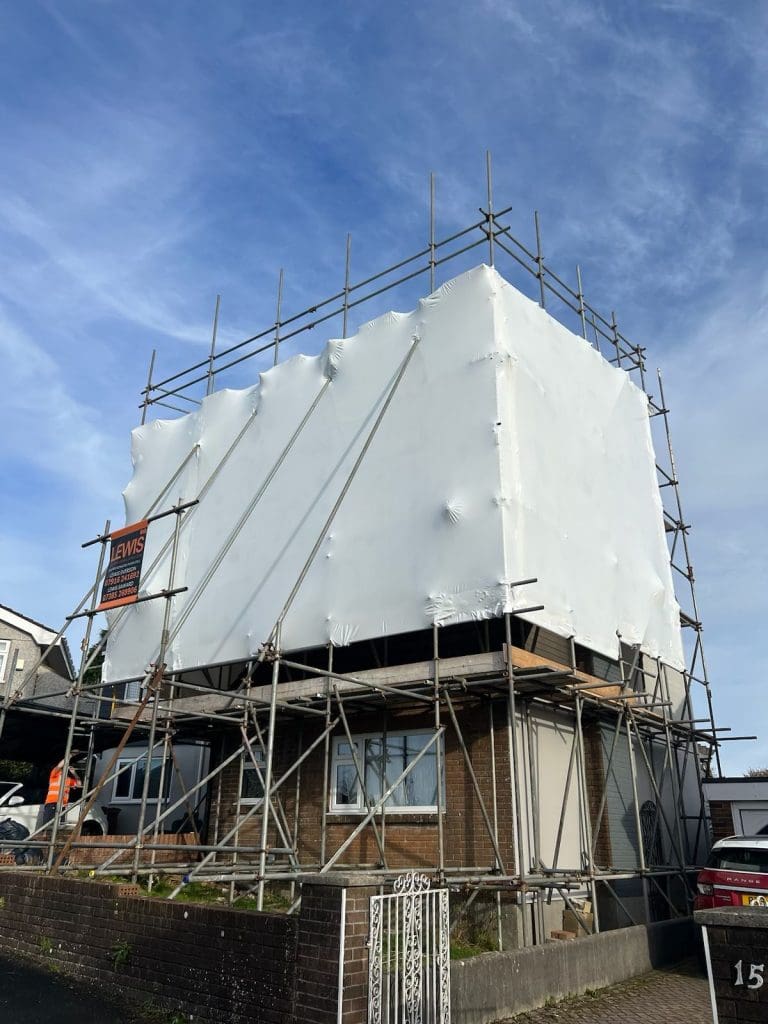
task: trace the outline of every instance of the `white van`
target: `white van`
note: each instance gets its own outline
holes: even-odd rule
[[[43,804],[30,799],[31,794],[25,790],[25,783],[0,781],[0,822],[10,819],[15,822],[22,825],[32,834],[38,828],[41,820]],[[101,807],[95,803],[88,813],[82,828],[82,835],[101,836],[108,834],[107,820]],[[83,805],[79,802],[67,809],[62,824],[64,828],[72,829],[76,825]]]

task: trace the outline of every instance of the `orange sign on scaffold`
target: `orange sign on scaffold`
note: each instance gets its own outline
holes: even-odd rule
[[[137,602],[147,528],[148,524],[147,519],[127,526],[110,534],[110,557],[103,583],[101,598],[98,611]]]

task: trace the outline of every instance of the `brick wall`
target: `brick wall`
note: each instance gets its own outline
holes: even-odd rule
[[[133,1004],[182,1013],[197,1024],[322,1024],[364,1024],[367,1011],[369,899],[375,890],[366,877],[332,874],[304,881],[301,907],[298,917],[155,900],[133,895],[134,887],[4,871],[0,875],[0,952],[29,958],[107,990]],[[344,956],[339,958],[343,923]]]
[[[122,850],[113,862],[116,866],[133,863],[134,851],[130,848],[126,848],[136,837],[135,833],[105,837],[101,836],[80,836],[69,855],[68,862],[70,866],[78,865],[89,866],[102,864],[114,854],[116,850]],[[195,843],[195,838],[193,833],[171,834],[160,833],[155,839],[150,833],[147,840],[150,844],[169,847],[168,851],[155,850],[154,864],[175,864],[192,859],[197,859],[198,855],[182,848]],[[147,864],[152,863],[152,851],[142,848],[139,859],[140,863]]]
[[[768,986],[764,981],[765,968],[768,957],[768,931],[764,908],[724,908],[715,910],[695,912],[696,923],[705,925],[709,944],[711,972],[710,980],[715,994],[720,1024],[736,1024],[740,1022],[763,1022],[768,1020]]]
[[[734,827],[730,801],[709,801],[712,830],[714,840],[725,838],[734,834]]]
[[[290,917],[116,895],[117,886],[19,873],[0,873],[0,949],[9,954],[27,956],[120,994],[140,1006],[148,1003],[193,1015],[196,1024],[245,1024],[254,1020],[277,1024],[290,1021],[298,921]]]
[[[297,957],[294,1011],[296,1024],[336,1024],[338,1019],[344,1024],[359,1024],[367,1019],[368,977],[368,941],[370,897],[377,891],[358,876],[330,874],[303,889]],[[343,992],[341,1014],[338,1014],[339,967],[343,970],[341,986]],[[343,967],[340,958],[341,924],[344,920],[344,946]]]
[[[343,987],[344,996],[341,1011],[341,1024],[356,1024],[367,1019],[369,951],[368,944],[370,921],[370,898],[377,891],[371,887],[346,889],[345,914],[345,931]]]
[[[466,766],[463,753],[448,716],[444,714],[444,762],[446,801],[444,824],[445,863],[449,867],[479,867],[490,869],[495,864],[494,852]],[[390,813],[375,819],[384,833],[388,867],[393,869],[435,867],[438,863],[438,838],[437,815]],[[329,793],[323,793],[323,744],[302,764],[299,815],[299,858],[303,865],[319,864],[322,810]],[[499,841],[507,872],[514,873],[513,824],[506,705],[497,701],[493,711]],[[463,736],[490,818],[492,814],[492,768],[489,705],[473,703],[455,707]],[[354,735],[378,731],[433,730],[433,712],[415,712],[350,715],[350,728]],[[320,732],[306,725],[301,739],[296,726],[278,727],[275,772],[280,775]],[[221,807],[217,834],[222,837],[235,823],[238,785],[238,767],[236,762],[223,772],[220,796],[213,799]],[[373,828],[369,825],[343,854],[340,863],[349,868],[377,865],[381,860]],[[326,857],[332,855],[354,830],[361,818],[361,814],[328,814]],[[255,813],[240,830],[239,843],[259,845],[260,813]],[[281,790],[286,816],[291,824],[294,819],[295,779],[291,779]],[[274,833],[270,834],[270,845],[283,845]]]
[[[600,726],[598,722],[588,723],[584,722],[583,726],[585,770],[587,791],[595,854],[595,861],[598,866],[607,867],[612,866],[612,854],[608,808],[604,806],[599,828],[597,822],[599,811],[605,788],[606,779]]]
[[[296,957],[297,970],[294,1009],[296,1021],[302,1024],[331,1024],[336,1021],[337,1009],[338,975],[342,911],[342,896],[340,887],[329,885],[316,887],[310,892],[302,893],[301,915],[305,926],[297,946]],[[336,971],[329,972],[328,965],[336,967]]]

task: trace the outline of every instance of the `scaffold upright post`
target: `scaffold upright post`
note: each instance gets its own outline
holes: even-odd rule
[[[56,803],[55,812],[51,825],[50,843],[47,860],[47,869],[49,873],[52,869],[55,853],[55,846],[63,812],[65,815],[68,790],[67,784],[80,699],[88,658],[91,633],[98,599],[98,583],[101,578],[111,526],[111,522],[107,519],[101,538],[98,562],[89,611],[86,620],[86,626],[81,648],[81,655],[78,674],[73,691],[73,699]]]
[[[216,347],[221,297],[218,293],[216,298],[212,330],[212,336],[209,354],[206,388],[206,395],[212,394],[215,386],[215,373],[214,369],[216,354]]]
[[[148,408],[151,400],[150,396],[152,388],[152,378],[156,355],[156,350],[153,348],[150,359],[147,376],[147,381],[144,395],[144,399],[142,404],[141,425],[145,425]]]
[[[174,529],[170,560],[168,584],[166,593],[160,644],[158,655],[154,666],[152,708],[149,735],[147,743],[146,761],[140,802],[137,829],[138,837],[142,836],[146,819],[152,774],[152,758],[158,721],[159,706],[170,639],[170,622],[177,564],[180,531],[185,508],[187,507],[180,496],[174,510]],[[132,880],[137,881],[142,845],[140,840],[134,848]],[[155,818],[159,816],[161,795],[158,793],[155,806]]]

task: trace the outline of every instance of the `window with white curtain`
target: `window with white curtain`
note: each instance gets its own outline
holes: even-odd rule
[[[376,803],[381,797],[433,739],[434,732],[376,733],[353,737],[354,748],[365,782],[365,788],[370,804]],[[385,806],[388,812],[437,812],[437,763],[436,752],[437,740],[426,752],[387,799]],[[332,811],[341,812],[365,811],[365,803],[353,757],[353,749],[346,737],[335,737],[333,745],[330,807]]]

